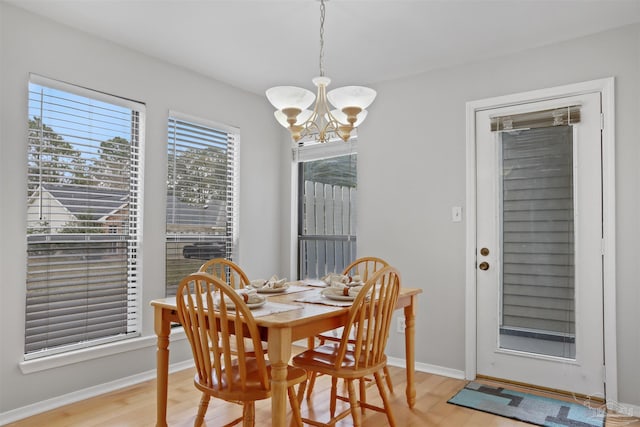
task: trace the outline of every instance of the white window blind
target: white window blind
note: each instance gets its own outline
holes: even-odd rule
[[[238,220],[239,134],[238,129],[171,112],[168,122],[168,162],[166,227],[166,296],[174,296],[178,285],[183,277],[197,270],[204,261],[218,257],[233,259],[237,251]]]
[[[138,335],[138,259],[141,225],[141,152],[144,105],[120,98],[32,75],[29,86],[28,185],[27,210],[27,281],[25,343],[25,360],[126,338]]]

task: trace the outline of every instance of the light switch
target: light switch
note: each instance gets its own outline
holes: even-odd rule
[[[458,206],[454,206],[453,208],[452,206],[452,222],[461,222],[462,220],[462,207]]]

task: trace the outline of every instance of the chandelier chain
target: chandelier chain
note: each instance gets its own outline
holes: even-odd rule
[[[320,72],[320,76],[324,76],[324,68],[323,64],[324,54],[324,33],[325,11],[325,7],[324,0],[320,0],[320,43],[319,62]]]

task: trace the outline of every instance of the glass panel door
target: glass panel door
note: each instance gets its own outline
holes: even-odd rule
[[[476,264],[477,374],[588,395],[602,392],[603,342],[602,166],[599,92],[558,98],[503,106],[476,111]],[[580,105],[580,122],[535,128],[527,127],[516,130],[491,131],[491,119],[559,108],[568,105]]]

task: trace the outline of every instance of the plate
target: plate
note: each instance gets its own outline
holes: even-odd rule
[[[248,309],[255,309],[261,307],[267,303],[266,299],[262,299],[264,300],[254,303],[249,303],[245,304],[250,308]]]
[[[261,307],[267,303],[266,298],[262,297],[261,296],[262,300],[257,302],[251,303],[246,303],[246,306],[250,309],[255,309]],[[232,304],[228,304],[227,307],[228,310],[235,310],[235,306]],[[216,303],[216,307],[220,307],[217,301]]]
[[[353,301],[355,298],[355,296],[337,294],[330,289],[332,288],[322,289],[321,294],[327,298],[334,300],[341,301]]]
[[[287,283],[286,285],[277,288],[273,288],[265,286],[261,288],[253,288],[256,289],[257,293],[266,293],[264,294],[273,293],[279,293],[283,292],[287,290],[289,286]]]

